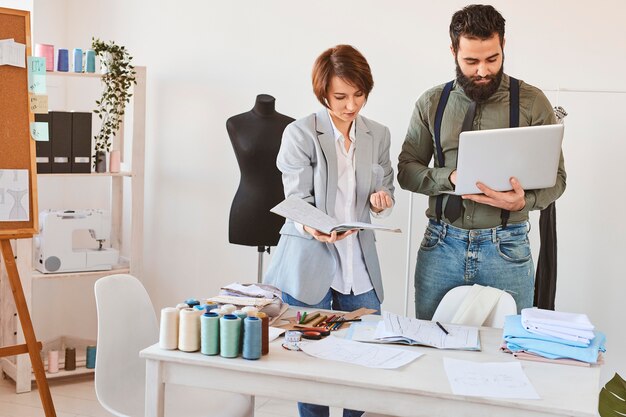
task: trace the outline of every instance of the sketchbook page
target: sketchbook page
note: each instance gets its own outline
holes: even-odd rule
[[[506,362],[480,363],[449,358],[444,358],[444,366],[452,391],[456,395],[476,396],[481,397],[527,399],[541,399],[528,378],[525,374],[519,362]]]
[[[295,196],[289,196],[289,197],[271,209],[270,211],[281,216],[301,224],[306,225],[329,235],[333,231],[341,232],[355,229],[389,231],[399,233],[400,229],[363,222],[359,222],[339,223],[334,219],[312,205],[300,198]]]
[[[387,312],[383,312],[383,320],[376,333],[377,338],[381,340],[390,340],[393,338],[406,338],[414,343],[443,349],[453,349],[480,350],[480,341],[478,328],[469,326],[446,324],[447,335],[435,322],[405,317]]]
[[[366,344],[331,336],[321,340],[313,342],[300,342],[300,349],[309,355],[319,358],[360,365],[373,368],[394,369],[401,367],[409,363],[423,355],[424,354],[408,350],[390,348],[372,344]]]
[[[336,226],[336,221],[325,213],[298,197],[294,196],[290,196],[271,209],[270,211],[281,216],[301,224],[306,225],[327,234],[331,233],[334,226]]]

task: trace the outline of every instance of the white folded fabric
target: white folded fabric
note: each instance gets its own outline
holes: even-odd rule
[[[590,330],[586,330],[569,328],[561,326],[541,324],[536,324],[532,322],[524,326],[530,332],[540,334],[546,334],[574,341],[584,341],[593,339],[596,335]]]
[[[578,313],[569,313],[533,308],[526,308],[521,311],[521,318],[523,326],[532,325],[536,326],[547,325],[551,325],[571,329],[586,330],[591,331],[595,328],[586,314]]]
[[[570,341],[584,343],[585,345],[589,345],[594,336],[592,331],[592,337],[583,337],[566,333],[561,332],[556,330],[552,330],[539,327],[525,326],[526,330],[531,333],[542,335],[552,336],[558,338]]]

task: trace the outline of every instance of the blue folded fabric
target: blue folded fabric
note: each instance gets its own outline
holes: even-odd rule
[[[599,352],[605,352],[605,345],[606,337],[602,332],[594,331],[595,336],[588,347],[579,342],[565,340],[546,335],[541,335],[528,332],[522,325],[520,314],[506,317],[503,335],[505,341],[508,349],[514,352],[525,351],[539,355],[550,359],[567,358],[575,359],[589,363],[597,363],[598,356]]]

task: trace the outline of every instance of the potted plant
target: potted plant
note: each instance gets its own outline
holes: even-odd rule
[[[94,138],[94,166],[97,172],[106,172],[106,153],[111,151],[112,139],[117,133],[122,122],[126,104],[130,101],[132,94],[130,90],[132,85],[136,84],[134,67],[131,63],[132,58],[125,47],[117,44],[113,41],[105,42],[92,37],[92,48],[100,59],[102,68],[107,68],[102,77],[103,89],[101,97],[96,102],[97,107],[94,111],[102,121],[101,129]]]

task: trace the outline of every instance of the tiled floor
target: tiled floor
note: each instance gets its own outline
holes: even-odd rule
[[[95,396],[93,377],[88,375],[64,380],[51,380],[49,384],[56,411],[57,417],[108,417],[113,416],[103,409]],[[36,387],[29,393],[16,394],[14,382],[9,379],[0,379],[0,417],[45,417]],[[257,397],[255,403],[255,417],[298,417],[296,403]],[[341,416],[341,409],[331,409],[331,416]],[[184,417],[173,415],[169,416],[166,412],[167,417]],[[175,395],[175,389],[170,392]],[[202,415],[197,412],[193,415]]]

